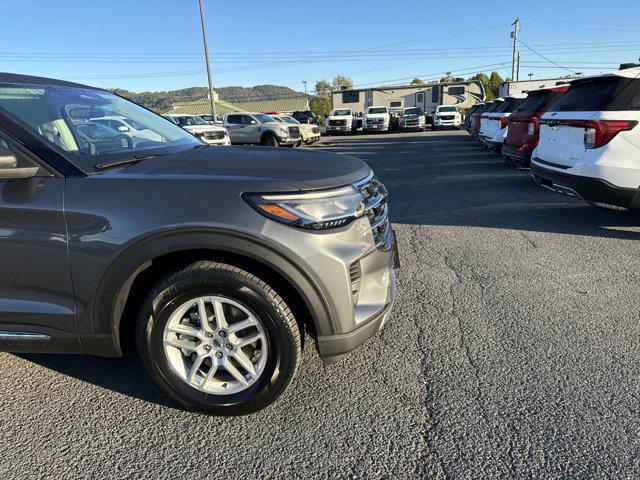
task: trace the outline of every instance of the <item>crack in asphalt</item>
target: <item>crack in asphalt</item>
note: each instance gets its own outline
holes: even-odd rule
[[[430,381],[433,377],[427,353],[428,345],[424,345],[424,339],[428,337],[425,327],[425,323],[420,321],[415,315],[414,321],[418,335],[418,344],[421,357],[420,361],[422,374],[422,378],[425,394],[422,404],[424,410],[421,419],[423,429],[421,436],[424,446],[416,454],[416,464],[414,470],[415,474],[421,476],[425,474],[424,469],[428,466],[428,462],[420,461],[426,456],[431,456],[440,470],[440,475],[445,478],[452,478],[437,447],[437,432],[439,428],[439,422],[433,388]],[[412,254],[419,265],[420,253],[418,246],[424,239],[423,233],[418,231],[421,227],[413,225],[409,227],[410,235],[408,245]],[[424,292],[429,292],[429,286],[417,276],[412,276],[412,282],[419,284]],[[421,304],[424,298],[417,290],[415,294],[417,304]],[[426,472],[433,476],[434,472]]]

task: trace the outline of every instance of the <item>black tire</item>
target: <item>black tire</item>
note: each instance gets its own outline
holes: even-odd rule
[[[261,144],[264,146],[275,147],[279,147],[280,145],[277,137],[273,134],[269,133],[270,134],[265,134],[262,140]]]
[[[243,269],[227,264],[205,261],[188,264],[164,279],[152,289],[143,304],[137,323],[136,339],[138,352],[147,371],[158,386],[170,397],[188,410],[215,415],[243,415],[253,413],[266,407],[275,401],[293,380],[301,360],[301,332],[291,311],[279,294],[264,281]],[[262,373],[254,383],[244,390],[233,394],[219,395],[204,392],[190,385],[173,370],[166,356],[163,345],[164,328],[172,313],[182,304],[200,296],[222,295],[248,308],[260,320],[266,336],[269,353]]]

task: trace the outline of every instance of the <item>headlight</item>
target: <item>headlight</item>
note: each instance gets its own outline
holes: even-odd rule
[[[288,136],[289,135],[289,131],[288,128],[284,127],[279,127],[278,130],[279,133],[284,136]]]
[[[345,187],[339,189],[301,194],[243,194],[243,199],[259,213],[272,220],[295,227],[314,230],[322,230],[336,228],[347,225],[353,220],[363,215],[364,211],[364,204],[362,195],[353,187]]]

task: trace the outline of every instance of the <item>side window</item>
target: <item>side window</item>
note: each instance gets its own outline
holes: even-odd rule
[[[245,125],[249,125],[255,120],[251,117],[247,115],[242,115],[242,124]]]
[[[418,93],[417,96],[417,102],[419,103],[423,103],[424,101],[424,94],[422,93]]]
[[[241,116],[239,115],[230,115],[228,116],[227,117],[227,123],[232,124],[238,124],[242,123],[241,120]]]
[[[0,136],[0,170],[3,170],[17,168],[29,168],[36,167],[38,168],[38,172],[37,176],[42,177],[48,177],[50,174],[27,156],[27,155],[11,143],[11,141],[1,135]]]

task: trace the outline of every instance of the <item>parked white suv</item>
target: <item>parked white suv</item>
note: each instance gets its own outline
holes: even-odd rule
[[[185,114],[165,114],[164,117],[180,126],[209,145],[220,145],[227,146],[231,144],[229,136],[227,131],[224,127],[213,125],[204,120],[201,116]]]
[[[488,113],[485,118],[484,114],[482,119],[485,119],[484,128],[482,131],[482,141],[487,149],[498,153],[502,151],[503,143],[507,135],[508,129],[509,118],[511,114],[526,98],[527,94],[522,93],[520,94],[515,94],[505,97],[505,101],[493,112]]]
[[[539,185],[558,192],[578,197],[597,206],[617,209],[640,208],[640,126],[640,68],[635,65],[607,74],[574,80],[565,94],[541,119],[539,144],[532,154],[532,175]]]
[[[366,109],[363,119],[363,124],[362,126],[364,131],[381,131],[385,132],[389,131],[390,115],[388,108],[385,106],[371,106]]]
[[[450,105],[442,105],[437,107],[433,115],[432,130],[436,130],[439,128],[445,127],[460,128],[462,124],[462,117],[456,106]]]

